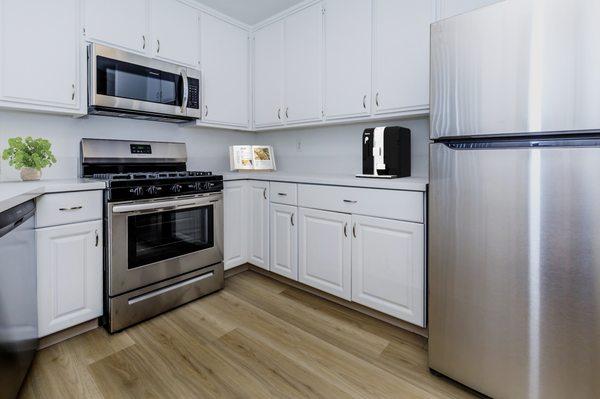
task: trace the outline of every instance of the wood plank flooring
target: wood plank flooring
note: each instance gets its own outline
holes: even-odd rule
[[[100,328],[40,351],[22,389],[20,398],[344,398],[469,398],[474,396],[449,381],[430,375],[427,366],[427,346],[424,338],[307,293],[251,271],[227,279],[224,290],[113,335]]]

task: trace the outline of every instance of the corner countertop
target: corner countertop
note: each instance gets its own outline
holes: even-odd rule
[[[59,180],[42,180],[33,182],[13,181],[4,181],[0,182],[0,212],[4,211],[41,195],[49,193],[68,192],[94,190],[101,190],[106,187],[105,182],[101,181],[85,179],[61,179]]]
[[[300,173],[277,172],[225,172],[221,173],[225,181],[246,180],[256,180],[294,183],[327,185],[368,188],[414,191],[426,192],[429,181],[426,177],[411,177],[392,179],[364,178],[358,178],[353,175],[304,174]]]

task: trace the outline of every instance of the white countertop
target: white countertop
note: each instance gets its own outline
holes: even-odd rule
[[[33,182],[11,181],[4,181],[0,182],[0,212],[4,211],[41,195],[48,193],[67,192],[93,190],[101,190],[105,188],[105,182],[101,181],[85,179],[61,179],[59,180],[42,180]]]
[[[286,182],[309,184],[316,184],[383,189],[398,190],[417,191],[426,192],[428,183],[427,177],[412,177],[392,179],[366,178],[358,178],[353,175],[304,174],[296,173],[279,172],[222,172],[225,181],[246,180],[244,179],[256,180]]]

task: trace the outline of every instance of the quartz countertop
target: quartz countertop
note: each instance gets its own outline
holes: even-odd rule
[[[86,179],[59,179],[55,180],[43,180],[31,182],[15,181],[0,181],[0,212],[4,211],[41,195],[49,193],[66,192],[93,190],[101,190],[106,187],[105,182],[101,181]]]
[[[246,180],[258,180],[310,184],[316,184],[355,187],[400,190],[415,191],[426,192],[428,183],[427,177],[411,177],[392,179],[366,178],[358,178],[353,175],[314,174],[292,173],[276,171],[274,172],[225,172],[221,173],[225,181]]]

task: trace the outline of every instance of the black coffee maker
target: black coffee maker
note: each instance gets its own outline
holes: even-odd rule
[[[363,133],[362,139],[363,157],[363,173],[356,176],[358,177],[379,178],[396,178],[407,177],[411,175],[411,133],[410,129],[396,126],[390,127],[381,127],[366,129]]]

